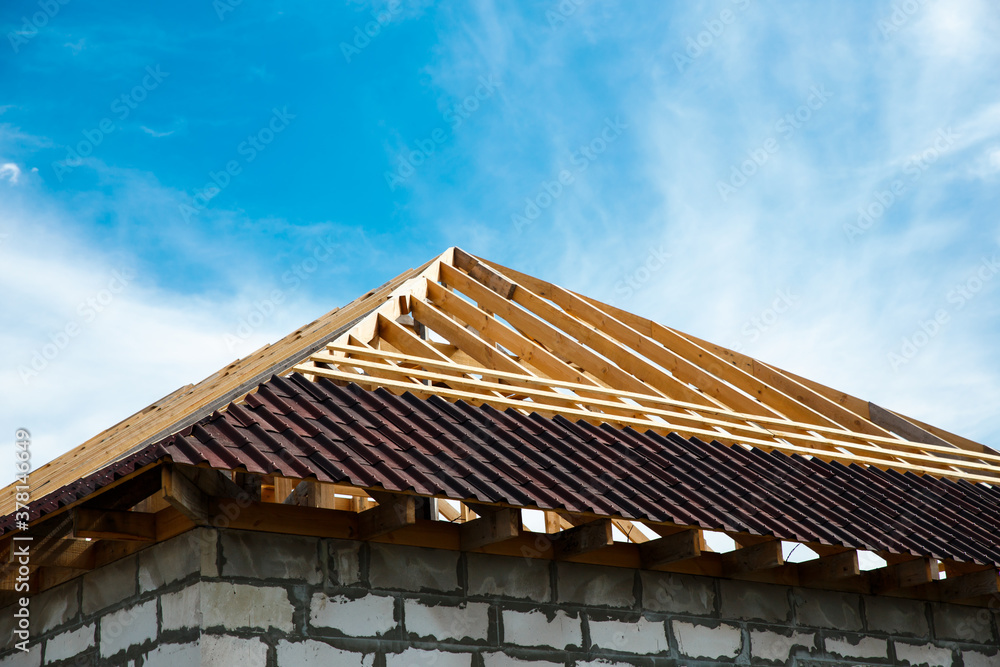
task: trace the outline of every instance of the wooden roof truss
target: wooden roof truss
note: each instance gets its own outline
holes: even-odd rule
[[[183,388],[31,474],[36,499],[244,397],[269,375],[295,372],[340,383],[513,410],[718,441],[834,461],[993,484],[1000,481],[1000,455],[979,444],[662,325],[453,248],[437,258],[194,385]],[[779,539],[731,532],[736,548],[728,553],[714,553],[697,527],[650,523],[640,527],[624,518],[544,511],[544,532],[528,531],[519,507],[479,504],[466,499],[439,499],[317,482],[177,465],[163,461],[141,469],[33,523],[29,531],[36,536],[31,568],[35,592],[198,526],[232,527],[674,571],[859,592],[983,604],[1000,594],[996,567],[883,553],[886,567],[862,573],[856,550],[810,542],[817,559],[786,564]],[[0,591],[12,591],[17,567],[11,534],[0,538]],[[11,512],[9,487],[1,500],[4,514]]]

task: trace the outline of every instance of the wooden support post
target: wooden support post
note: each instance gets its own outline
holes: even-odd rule
[[[156,536],[156,515],[138,512],[103,510],[79,507],[71,510],[73,522],[73,536],[77,538],[85,538],[130,541],[154,541]]]
[[[612,545],[613,541],[612,523],[610,519],[599,519],[560,532],[552,536],[553,545],[556,558],[562,559],[585,554]]]
[[[379,504],[358,514],[359,533],[362,539],[369,539],[392,532],[405,527],[415,525],[417,520],[417,497],[391,494],[379,494],[382,498],[379,498]],[[390,497],[384,499],[384,495],[388,495]]]
[[[298,479],[288,478],[278,476],[274,476],[273,480],[274,494],[274,498],[273,502],[278,503],[284,503],[289,496],[300,482]]]
[[[460,541],[462,550],[475,550],[487,545],[512,539],[521,536],[522,520],[520,509],[503,508],[498,511],[486,514],[475,520],[460,525]]]
[[[781,540],[772,540],[761,542],[754,545],[741,548],[721,555],[722,564],[724,573],[728,576],[736,578],[759,571],[784,566],[784,559],[782,553]]]
[[[283,504],[287,504],[308,507],[336,508],[337,504],[333,485],[312,480],[304,480],[297,485],[287,497],[283,500]],[[360,512],[367,508],[366,499],[356,496],[351,499],[353,510]]]
[[[690,529],[679,532],[644,543],[639,546],[639,551],[643,569],[655,569],[661,566],[683,560],[700,557],[705,545],[701,529]]]

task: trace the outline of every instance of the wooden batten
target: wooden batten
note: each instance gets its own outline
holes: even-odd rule
[[[199,384],[184,387],[35,472],[31,480],[46,492],[56,490],[235,401],[245,401],[265,377],[301,372],[311,381],[355,382],[360,386],[553,417],[699,438],[843,463],[972,482],[1000,483],[1000,453],[738,353],[472,255],[456,248],[337,309],[279,342],[234,362]],[[214,526],[633,567],[894,596],[978,604],[1000,592],[996,567],[885,553],[886,567],[860,572],[857,551],[840,546],[808,544],[820,557],[797,564],[785,563],[780,539],[727,531],[739,548],[723,555],[709,551],[699,527],[647,524],[660,536],[650,541],[635,519],[545,509],[545,535],[528,532],[522,521],[522,508],[457,499],[458,509],[435,498],[269,475],[178,464],[166,460],[133,472],[30,526],[38,541],[32,553],[32,585],[47,586],[198,526]],[[12,537],[0,537],[0,590],[11,590]],[[630,542],[613,542],[613,529],[619,529]],[[9,511],[10,493],[0,499],[1,510]]]

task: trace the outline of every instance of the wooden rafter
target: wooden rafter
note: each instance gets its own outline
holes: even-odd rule
[[[441,398],[542,414],[690,436],[843,462],[972,481],[1000,482],[1000,455],[985,448],[960,447],[914,423],[910,432],[927,434],[915,441],[872,420],[870,411],[859,415],[857,401],[836,400],[836,395],[771,366],[453,248],[398,288],[384,306],[292,369],[310,377]]]
[[[32,494],[36,499],[233,401],[243,400],[266,375],[302,372],[307,378],[481,405],[698,438],[840,462],[978,482],[1000,483],[1000,454],[984,446],[743,355],[489,261],[452,248],[419,269],[411,271],[195,385],[185,387],[32,474]],[[758,535],[730,534],[739,547],[728,554],[712,553],[698,527],[637,522],[625,517],[545,510],[545,535],[524,530],[520,508],[451,498],[458,506],[417,496],[304,480],[166,464],[102,489],[101,501],[77,502],[32,526],[46,537],[31,576],[48,585],[198,525],[213,525],[239,497],[241,512],[226,525],[257,530],[341,537],[551,559],[563,559],[935,600],[977,600],[1000,592],[996,568],[888,555],[888,565],[872,572],[860,572],[856,550],[807,543],[820,557],[801,563],[785,563],[780,540]],[[0,577],[9,579],[11,536],[0,538]],[[629,541],[613,541],[616,528]]]

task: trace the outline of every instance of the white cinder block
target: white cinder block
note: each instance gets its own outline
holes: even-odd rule
[[[995,667],[1000,658],[1000,653],[992,656],[976,651],[963,651],[962,656],[965,667]]]
[[[229,630],[242,628],[267,629],[272,627],[285,632],[292,632],[293,607],[284,588],[266,587],[220,582],[201,582],[200,589],[203,628],[222,626]]]
[[[521,660],[510,657],[503,653],[498,652],[494,653],[484,653],[483,656],[485,667],[564,667],[565,662],[555,663],[547,661],[529,661]]]
[[[904,661],[908,664],[915,665],[926,665],[930,667],[950,667],[954,662],[951,650],[934,646],[930,644],[918,645],[903,643],[895,641],[896,660]]]
[[[886,658],[888,654],[888,640],[869,637],[862,637],[857,644],[845,639],[838,639],[826,638],[825,643],[827,652],[841,657],[854,658]]]
[[[650,621],[642,617],[636,622],[604,621],[595,621],[591,620],[589,624],[592,644],[604,649],[650,655],[669,651],[669,646],[663,622]]]
[[[258,638],[247,639],[228,636],[210,635],[201,635],[201,667],[265,667],[268,647],[263,641]]]
[[[326,667],[335,665],[339,667],[372,667],[374,660],[374,654],[355,653],[341,650],[321,642],[309,640],[298,642],[292,642],[281,640],[277,647],[277,661],[279,667]]]
[[[428,651],[410,648],[400,653],[386,655],[386,667],[471,667],[471,654],[436,651]]]
[[[811,634],[795,633],[789,637],[774,632],[754,630],[750,632],[751,653],[754,658],[758,658],[783,662],[787,661],[791,652],[795,646],[801,646],[811,649],[815,647],[815,638]]]
[[[70,658],[90,649],[94,644],[96,625],[90,624],[72,631],[64,632],[51,638],[46,641],[45,660],[46,664]]]
[[[738,626],[724,623],[714,628],[707,626],[674,621],[673,628],[681,654],[688,657],[713,659],[718,658],[731,658],[740,654],[742,647],[742,633]]]
[[[583,646],[581,622],[579,618],[573,618],[563,611],[557,611],[551,620],[544,613],[536,611],[522,612],[504,610],[502,614],[504,643],[520,646],[539,646],[563,649],[568,646]]]
[[[173,593],[161,596],[161,627],[163,631],[195,627],[200,627],[202,622],[200,587],[198,583]]]
[[[100,655],[105,658],[136,645],[155,639],[157,635],[156,600],[150,600],[144,603],[123,609],[106,615],[100,619],[99,633]]]
[[[460,640],[467,638],[475,640],[487,640],[489,621],[489,604],[471,602],[458,606],[441,605],[427,606],[412,600],[406,600],[404,608],[404,624],[406,632],[423,637],[432,637],[439,640],[445,639]]]
[[[178,667],[190,665],[201,665],[200,648],[197,642],[183,644],[162,644],[147,653],[143,663],[143,667]]]
[[[18,650],[4,658],[0,660],[0,666],[5,667],[39,667],[41,664],[42,644],[38,643],[30,647],[27,652]]]
[[[370,594],[362,598],[352,599],[342,596],[328,596],[322,593],[315,593],[311,601],[310,612],[310,626],[336,629],[348,636],[367,637],[382,635],[396,627],[394,616],[394,598]]]

